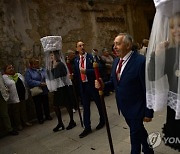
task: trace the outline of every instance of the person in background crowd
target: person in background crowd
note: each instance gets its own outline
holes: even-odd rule
[[[106,81],[107,79],[106,68],[107,70],[105,62],[101,57],[99,54],[99,53],[97,49],[93,49],[93,51],[92,51],[94,62],[95,60],[98,64],[99,65],[99,69],[100,75],[103,81]],[[105,93],[106,95],[106,92]]]
[[[147,141],[148,134],[145,128],[144,129],[143,121],[148,122],[152,120],[153,115],[153,111],[147,108],[146,107],[146,102],[145,79],[145,57],[132,50],[133,41],[132,37],[128,34],[124,33],[120,33],[114,40],[114,48],[118,54],[118,58],[114,59],[111,75],[111,77],[109,81],[105,83],[105,88],[114,88],[115,90],[116,98],[118,109],[124,117],[126,122],[130,129],[131,150],[131,154],[141,154],[141,144],[142,146],[142,151],[146,154],[154,154],[153,149],[149,145]],[[100,84],[96,79],[95,84],[95,88],[100,88]]]
[[[71,81],[72,81],[72,85],[69,86],[70,88],[72,99],[73,101],[71,102],[74,102],[73,107],[73,111],[75,114],[75,110],[76,112],[78,105],[79,107],[80,97],[79,90],[78,90],[79,88],[77,83],[77,79],[74,78],[74,60],[76,56],[74,51],[70,50],[69,49],[66,53],[66,64],[68,68]]]
[[[108,50],[106,49],[108,48],[103,48],[102,52],[102,56],[101,56],[103,61],[105,61],[106,71],[106,76],[103,81],[109,81],[111,73],[112,65],[114,59],[113,58],[110,54]],[[105,89],[104,91],[104,95],[107,96],[109,96],[110,92],[109,90]],[[114,53],[116,53],[115,51]]]
[[[140,50],[140,54],[146,56],[147,52],[147,48],[149,43],[149,40],[147,39],[143,39],[142,44],[142,48]]]
[[[91,129],[90,112],[90,101],[92,97],[98,109],[99,115],[100,116],[99,123],[96,128],[98,130],[104,127],[105,123],[104,114],[102,109],[100,97],[98,91],[94,86],[95,75],[93,67],[93,56],[85,51],[84,44],[82,41],[80,41],[76,43],[76,48],[79,53],[79,55],[75,60],[75,68],[74,77],[78,79],[78,83],[80,88],[81,99],[83,106],[83,120],[85,128],[83,132],[78,136],[81,138],[82,138],[86,136],[93,131]]]
[[[9,95],[7,87],[4,84],[4,83],[1,72],[0,73],[0,118],[2,122],[4,130],[6,131],[1,133],[0,132],[0,137],[1,137],[8,134],[11,135],[18,135],[19,133],[12,128],[8,112],[8,109],[7,102],[9,98]]]
[[[62,119],[60,106],[65,106],[68,112],[70,119],[70,121],[66,129],[69,130],[75,127],[76,123],[73,118],[73,103],[70,94],[71,94],[70,90],[69,85],[73,85],[69,77],[69,74],[64,57],[62,53],[62,40],[61,36],[49,36],[41,38],[41,42],[45,53],[47,76],[46,82],[49,90],[54,93],[53,102],[55,112],[58,119],[58,123],[56,127],[52,131],[56,132],[60,130],[64,130],[64,125]]]
[[[114,44],[113,44],[111,49],[112,53],[111,51],[111,57],[112,55],[113,59],[117,57],[118,57],[117,53],[114,49]]]
[[[136,52],[140,53],[140,47],[139,43],[135,43],[137,42],[133,43],[132,50],[134,51],[138,51]]]
[[[40,67],[39,60],[36,58],[31,58],[29,62],[30,67],[26,70],[25,74],[25,78],[26,82],[29,87],[29,88],[38,87],[42,88],[43,92],[42,93],[32,97],[35,104],[36,113],[39,124],[43,124],[45,120],[52,120],[52,117],[50,116],[49,101],[48,94],[48,90],[45,81],[46,73],[45,69]],[[44,120],[43,113],[43,111],[45,115],[45,119]]]
[[[21,130],[24,128],[21,126],[31,126],[32,124],[28,122],[27,115],[26,105],[26,101],[28,98],[28,94],[25,83],[24,78],[20,73],[16,73],[12,64],[7,64],[4,68],[4,73],[3,77],[5,84],[8,88],[9,92],[8,106],[9,114],[11,121],[12,127],[16,130]]]
[[[105,60],[105,64],[107,69],[108,80],[109,80],[111,72],[113,60],[113,57],[110,55],[108,50],[106,49],[108,48],[103,48],[102,52],[102,56],[101,57],[104,62]]]

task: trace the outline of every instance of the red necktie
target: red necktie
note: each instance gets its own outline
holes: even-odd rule
[[[81,68],[84,68],[84,58],[85,57],[81,56]],[[81,74],[81,80],[84,81],[85,81],[86,77],[86,75],[82,73]]]
[[[120,79],[120,74],[122,66],[122,64],[124,60],[122,58],[119,62],[117,72],[116,70],[116,75],[118,82]]]

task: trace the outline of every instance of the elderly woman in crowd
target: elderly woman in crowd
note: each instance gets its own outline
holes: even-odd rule
[[[40,87],[40,88],[42,91],[43,92],[36,95],[33,95],[32,97],[35,104],[35,106],[37,117],[39,124],[43,124],[44,122],[43,111],[44,109],[45,119],[46,120],[52,120],[52,117],[50,116],[49,103],[48,94],[48,90],[45,81],[45,77],[46,73],[45,69],[41,68],[40,67],[39,60],[36,58],[32,58],[29,62],[30,66],[26,71],[25,75],[25,79],[30,89],[36,87]]]
[[[106,61],[105,62],[105,64],[107,68],[108,81],[109,80],[111,72],[113,61],[113,57],[112,57],[107,49],[108,48],[103,48],[102,53],[102,57],[101,55],[102,60]]]
[[[4,80],[3,82],[1,71],[0,74],[0,119],[2,122],[4,129],[4,131],[2,132],[0,132],[0,137],[1,137],[7,134],[14,135],[18,135],[18,132],[14,130],[13,129],[11,125],[10,119],[8,114],[8,110],[7,101],[9,99],[9,95],[7,87],[4,84]]]
[[[3,77],[5,84],[7,87],[9,91],[8,107],[9,111],[9,115],[11,120],[12,126],[15,130],[21,130],[23,129],[22,125],[27,126],[28,126],[32,125],[28,122],[26,110],[26,101],[25,101],[28,97],[27,89],[26,88],[24,78],[20,73],[16,73],[12,64],[9,64],[4,67],[4,73]]]

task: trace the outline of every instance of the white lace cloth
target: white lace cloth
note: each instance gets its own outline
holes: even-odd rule
[[[173,69],[180,70],[180,56],[178,55],[179,37],[177,38],[173,33],[176,26],[179,20],[180,4],[180,0],[153,0],[156,7],[156,13],[154,19],[150,38],[147,51],[146,60],[146,91],[147,107],[155,111],[159,111],[168,106],[175,111],[175,119],[180,119],[180,76],[176,75]],[[176,56],[171,55],[165,53],[170,52],[166,49],[171,46],[175,48],[176,52]],[[154,51],[156,53],[154,63],[151,60]],[[169,45],[165,45],[165,41],[169,43]],[[148,65],[151,61],[153,64],[154,65]],[[160,53],[160,57],[158,57],[158,53]],[[158,46],[162,44],[165,46]],[[170,57],[165,57],[168,55]]]
[[[67,77],[69,76],[64,76],[66,77],[63,77],[51,80],[46,79],[46,82],[48,89],[50,92],[57,91],[57,88],[63,87],[67,85],[70,86],[68,85],[72,85],[72,81]]]
[[[61,50],[62,48],[62,37],[60,36],[47,36],[40,39],[40,40],[42,44],[44,51],[44,52],[48,52],[57,50]]]
[[[180,119],[180,101],[179,96],[175,93],[171,91],[168,91],[158,92],[154,89],[150,91],[148,91],[146,92],[147,106],[149,109],[153,109],[155,111],[160,111],[165,107],[168,105],[172,109],[176,112],[175,117],[175,119]]]

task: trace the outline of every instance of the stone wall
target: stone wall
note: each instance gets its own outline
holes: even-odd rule
[[[20,0],[2,0],[0,3],[1,12],[0,13],[0,55],[1,59],[0,64],[1,69],[6,62],[13,62],[17,71],[23,73],[27,65],[30,58],[34,56],[39,57],[40,60],[43,60],[43,53],[40,42],[40,38],[49,35],[61,35],[63,39],[63,50],[64,52],[70,49],[75,50],[75,43],[79,40],[83,40],[86,44],[87,51],[91,51],[92,48],[96,48],[100,50],[104,47],[111,49],[114,37],[120,32],[128,32],[132,34],[136,41],[140,42],[145,37],[149,37],[149,31],[147,22],[148,18],[153,18],[154,9],[152,4],[146,6],[131,2],[132,3],[117,3],[115,0],[113,4],[108,1],[98,1],[91,7],[86,0],[78,0],[74,1],[70,0]],[[150,17],[146,15],[150,12]]]

